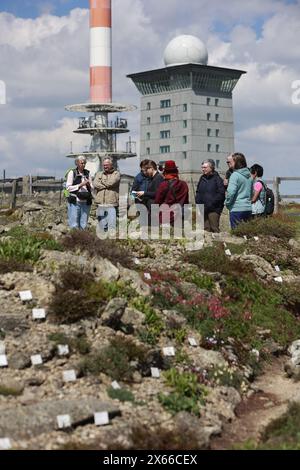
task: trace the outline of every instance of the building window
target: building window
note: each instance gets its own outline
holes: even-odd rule
[[[187,136],[183,136],[182,140],[184,145],[185,144],[187,143]]]
[[[160,103],[160,108],[167,108],[171,107],[171,100],[169,99],[167,100],[161,100]]]
[[[215,101],[215,106],[218,106],[219,104],[219,99],[216,98]]]
[[[168,113],[168,115],[161,115],[160,118],[160,122],[163,123],[169,122],[171,121],[171,117]]]
[[[149,155],[150,155],[150,149],[148,146],[146,149],[146,154]]]
[[[215,120],[218,121],[219,121],[219,114],[216,114],[215,116]]]
[[[216,168],[218,169],[220,165],[220,161],[218,158],[216,161]]]
[[[150,140],[151,136],[150,132],[147,132],[146,137],[147,140]]]
[[[170,138],[170,130],[163,130],[165,131],[160,131],[160,137],[161,139],[165,139]]]
[[[183,112],[187,112],[187,104],[183,104]]]
[[[216,146],[216,151],[218,154],[219,150],[220,147],[218,143]]]
[[[211,114],[209,113],[207,113],[207,121],[209,121],[211,116]]]
[[[207,151],[210,152],[211,150],[211,144],[208,144],[207,147]]]
[[[151,110],[151,102],[147,102],[147,110]]]
[[[183,120],[183,128],[187,128],[187,120]]]
[[[170,146],[160,146],[160,153],[170,153]]]
[[[151,118],[149,117],[147,117],[147,124],[151,124]]]
[[[216,137],[219,137],[219,134],[220,130],[218,129],[216,129]]]
[[[210,104],[211,99],[209,98],[207,98],[206,101],[207,106],[211,105]]]
[[[185,151],[183,151],[182,154],[183,159],[187,159],[187,152]]]
[[[207,135],[208,137],[211,136],[211,130],[209,127],[207,130]]]

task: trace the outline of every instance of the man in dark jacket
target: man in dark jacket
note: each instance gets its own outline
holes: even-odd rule
[[[133,183],[132,190],[133,191],[137,192],[138,191],[146,191],[148,186],[149,180],[149,178],[147,174],[147,167],[150,160],[148,159],[144,159],[146,160],[141,161],[140,166],[141,171],[136,176]]]
[[[156,194],[159,186],[164,180],[163,176],[158,172],[156,162],[150,160],[146,168],[146,173],[149,180],[148,186],[147,190],[143,191],[138,191],[137,196],[142,199],[142,200],[146,205],[150,214],[151,208],[151,204],[154,204]]]
[[[213,160],[207,160],[202,163],[202,171],[203,175],[201,176],[197,186],[196,195],[196,204],[204,204],[204,230],[211,232],[219,232],[219,226],[220,216],[224,207],[225,191],[224,182],[215,170],[215,164]]]

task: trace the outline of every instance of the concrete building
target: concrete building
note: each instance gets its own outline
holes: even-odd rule
[[[179,36],[169,43],[164,54],[165,68],[127,75],[133,81],[141,95],[140,159],[150,158],[157,162],[173,159],[177,163],[181,176],[187,181],[198,181],[201,170],[201,161],[210,158],[215,159],[217,171],[224,173],[226,169],[226,156],[234,151],[234,124],[232,104],[232,94],[233,90],[244,71],[210,66],[206,65],[208,56],[206,48],[200,40],[192,36]]]

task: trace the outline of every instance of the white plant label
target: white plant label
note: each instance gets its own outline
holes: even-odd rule
[[[166,347],[164,348],[163,349],[163,354],[166,356],[175,356],[175,351],[174,347]]]
[[[151,274],[149,273],[144,273],[144,278],[148,280],[151,280]]]
[[[0,367],[7,367],[8,365],[7,356],[3,354],[4,355],[0,355]]]
[[[76,374],[75,370],[68,370],[63,372],[63,379],[65,382],[69,382],[76,381]]]
[[[58,351],[58,355],[61,356],[65,356],[69,354],[69,346],[67,345],[58,345],[57,347]]]
[[[254,240],[257,241],[259,240],[259,237],[258,236],[254,236]]]
[[[32,365],[39,365],[43,364],[42,356],[40,355],[32,355],[31,357],[31,361]]]
[[[151,376],[154,378],[160,378],[160,372],[158,368],[151,368]]]
[[[45,309],[32,309],[32,315],[33,319],[37,320],[38,319],[44,319],[46,318],[46,314]]]
[[[115,390],[120,390],[121,388],[121,387],[117,381],[113,381],[111,385],[111,387]]]
[[[6,347],[4,342],[2,341],[0,341],[0,355],[4,355],[5,353]]]
[[[280,272],[280,267],[277,265],[275,265],[275,270],[276,272]]]
[[[279,277],[275,277],[274,280],[275,282],[282,283],[283,281],[282,277],[280,275]]]
[[[243,238],[247,241],[248,239],[246,235],[245,234]]]
[[[190,337],[189,336],[188,341],[190,345],[191,346],[196,347],[198,345],[195,339],[196,338]]]
[[[134,262],[136,265],[140,265],[141,263],[139,259],[138,258],[134,258]]]
[[[32,294],[30,290],[26,290],[28,291],[20,291],[19,294],[21,300],[24,301],[29,301],[33,299]]]
[[[96,412],[98,413],[94,413],[94,417],[95,425],[97,426],[101,426],[109,424],[109,416],[108,412]]]
[[[227,256],[231,256],[231,252],[228,248],[227,250],[226,248],[225,253]]]
[[[57,421],[59,429],[70,428],[71,426],[71,419],[70,415],[58,415],[57,417]]]
[[[0,450],[10,450],[12,447],[11,442],[9,438],[1,438],[0,441]]]

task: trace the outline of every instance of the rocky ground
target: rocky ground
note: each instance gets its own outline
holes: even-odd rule
[[[90,238],[72,247],[60,245],[69,232],[66,224],[64,207],[53,207],[42,199],[26,203],[12,213],[3,210],[0,214],[0,361],[0,440],[8,438],[13,449],[210,449],[229,448],[250,438],[258,439],[269,418],[284,412],[289,401],[300,401],[300,397],[293,380],[299,376],[300,358],[298,342],[288,352],[288,345],[300,338],[298,298],[285,314],[291,317],[288,331],[282,339],[281,333],[284,326],[275,324],[279,332],[273,335],[272,324],[262,320],[249,329],[249,344],[243,331],[237,331],[238,341],[234,336],[235,330],[229,317],[236,315],[235,306],[242,308],[245,323],[258,313],[253,306],[253,293],[249,291],[249,298],[241,301],[231,293],[232,285],[238,284],[239,273],[230,282],[221,265],[215,259],[215,269],[210,268],[204,259],[203,266],[186,257],[196,252],[192,244],[174,240],[162,242],[126,241],[118,243],[120,255],[114,260],[114,245],[104,247],[101,253],[90,249]],[[265,258],[257,249],[253,237],[236,237],[223,232],[215,237],[206,234],[204,247],[231,250],[225,261],[233,267],[247,266],[255,282],[262,285],[263,292],[274,288],[274,307],[278,295],[284,295],[279,284],[293,286],[299,282],[300,273],[299,242],[292,238],[281,245],[278,239],[269,237]],[[37,255],[24,235],[24,231],[48,243],[39,245]],[[94,413],[107,412],[109,421],[106,425],[95,426]],[[71,425],[60,430],[57,417],[69,415]],[[33,319],[32,309],[45,309],[46,319]],[[201,309],[201,315],[211,315],[211,322],[205,322],[208,334],[198,318]],[[20,291],[31,291],[32,299],[27,301],[20,300]],[[76,380],[68,382],[63,373],[75,370]],[[69,348],[67,355],[60,355],[58,346],[67,344]],[[41,355],[42,365],[32,365],[32,356]],[[271,251],[277,245],[281,251],[277,259]],[[166,355],[165,347],[174,348],[175,355]],[[277,262],[284,266],[279,273],[274,269]],[[59,248],[48,245],[49,240],[59,243]],[[160,370],[159,377],[155,377],[152,368]],[[67,270],[72,272],[63,278],[62,273]],[[89,291],[82,290],[85,283],[89,285]],[[86,308],[79,308],[84,299]],[[24,267],[14,263],[24,261]],[[274,281],[279,275],[283,282]]]

